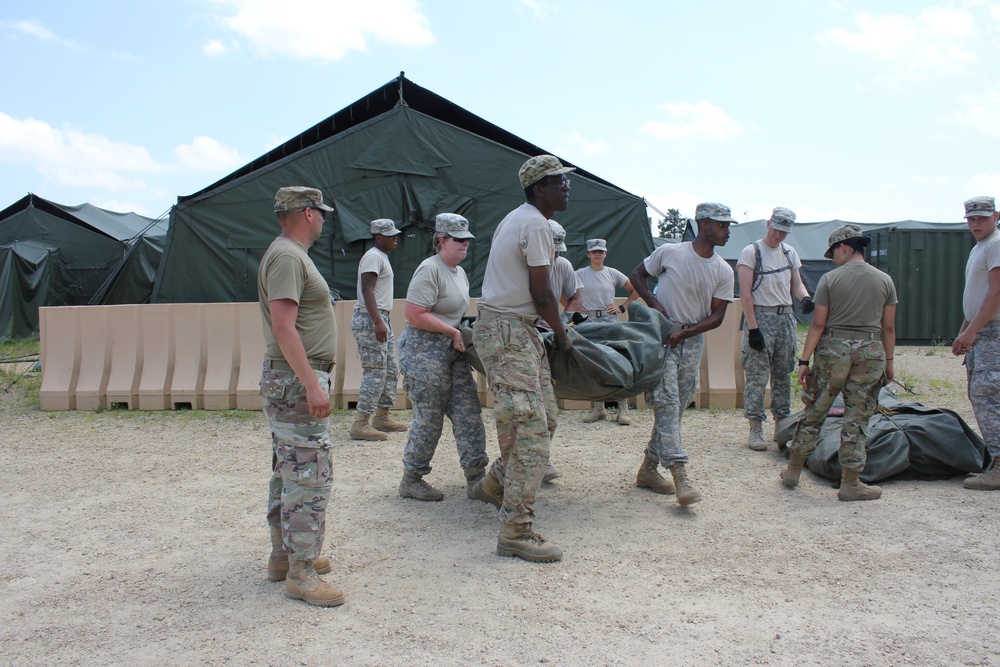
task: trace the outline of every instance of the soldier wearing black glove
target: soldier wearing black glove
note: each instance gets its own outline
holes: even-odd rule
[[[762,333],[760,332],[759,328],[753,328],[748,330],[748,345],[754,350],[760,352],[764,351],[765,347],[765,340]]]

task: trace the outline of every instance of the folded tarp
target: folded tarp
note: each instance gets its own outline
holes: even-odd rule
[[[942,478],[982,472],[991,461],[983,440],[957,413],[944,409],[927,407],[919,403],[901,403],[890,387],[881,389],[878,409],[868,422],[867,461],[860,478],[867,483],[903,474],[917,478]],[[838,396],[821,430],[819,443],[807,460],[807,467],[818,475],[831,479],[840,479],[841,473],[838,457],[843,416],[833,416],[844,408],[842,398]],[[778,425],[775,440],[783,450],[791,439],[804,412],[799,412],[784,419]]]

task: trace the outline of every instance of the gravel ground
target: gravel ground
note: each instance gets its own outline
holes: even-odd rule
[[[536,528],[563,548],[565,560],[543,566],[495,555],[497,523],[493,508],[467,498],[451,435],[443,437],[429,481],[446,493],[444,502],[424,503],[397,497],[403,433],[378,444],[348,440],[349,414],[333,416],[336,471],[325,552],[335,561],[330,578],[347,592],[342,607],[321,610],[287,598],[264,574],[269,545],[263,513],[270,457],[269,435],[261,412],[41,413],[36,390],[16,388],[0,398],[0,473],[8,502],[0,508],[0,665],[728,665],[761,664],[794,665],[1000,665],[1000,585],[994,571],[1000,544],[1000,493],[966,491],[960,481],[885,481],[881,501],[839,503],[829,481],[805,472],[799,489],[785,490],[776,479],[783,460],[775,450],[754,453],[745,447],[746,423],[739,410],[692,410],[683,421],[691,475],[706,500],[689,508],[632,486],[652,424],[651,411],[636,411],[634,425],[581,424],[582,411],[563,413],[552,456],[564,475],[539,493]],[[898,374],[917,394],[900,397],[954,410],[976,426],[967,402],[963,367],[945,348],[898,348]],[[490,411],[486,411],[490,453],[497,453]]]

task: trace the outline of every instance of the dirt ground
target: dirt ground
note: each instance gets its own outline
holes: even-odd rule
[[[886,481],[881,501],[840,503],[830,483],[806,471],[799,489],[784,489],[776,479],[783,460],[775,450],[754,453],[745,447],[746,423],[740,410],[688,411],[683,430],[692,478],[706,500],[689,508],[632,486],[652,424],[652,412],[637,410],[633,426],[581,424],[582,411],[562,414],[552,457],[564,475],[539,493],[536,528],[564,549],[563,562],[534,564],[495,555],[498,522],[491,506],[467,499],[452,437],[444,435],[429,480],[447,494],[444,502],[424,503],[397,497],[404,433],[379,444],[348,440],[348,413],[334,414],[335,472],[325,552],[335,561],[330,578],[347,592],[344,606],[321,610],[287,598],[264,574],[269,545],[263,509],[271,452],[262,413],[140,412],[41,413],[30,390],[16,388],[0,398],[0,477],[6,501],[0,508],[0,664],[5,665],[809,665],[1000,665],[1000,493],[964,491],[960,481]],[[964,369],[944,348],[899,348],[896,354],[899,375],[920,394],[901,398],[954,409],[976,426],[964,392]],[[497,451],[490,411],[486,411],[491,457]]]

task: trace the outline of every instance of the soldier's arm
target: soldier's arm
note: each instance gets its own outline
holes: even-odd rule
[[[740,293],[740,301],[746,323],[747,329],[758,329],[758,324],[755,317],[752,295],[753,268],[743,265],[738,265],[737,271]]]
[[[885,374],[888,382],[892,382],[894,378],[894,367],[893,363],[895,343],[896,338],[894,324],[895,318],[896,304],[884,306],[881,321],[881,325],[882,333],[881,337],[886,356],[886,367]]]
[[[453,341],[453,346],[456,350],[464,351],[464,345],[460,331],[455,327],[450,326],[432,314],[429,307],[422,306],[406,301],[404,307],[404,314],[407,321],[414,327],[432,332],[445,334],[451,337]]]
[[[376,338],[379,342],[386,342],[388,338],[388,330],[384,323],[378,310],[374,292],[377,282],[378,274],[374,272],[363,272],[361,276],[362,291],[364,298],[366,310],[374,323]]]
[[[317,418],[327,418],[330,413],[329,396],[323,390],[315,373],[310,365],[301,339],[295,327],[299,305],[293,299],[277,299],[269,302],[268,306],[271,316],[273,333],[284,358],[306,390],[307,401],[311,415]]]
[[[653,295],[648,286],[647,279],[651,276],[648,272],[642,260],[632,271],[629,275],[629,282],[638,294],[645,302],[648,306],[655,309],[666,317],[665,309]]]
[[[804,386],[810,372],[808,365],[802,365],[801,360],[808,361],[813,354],[822,336],[825,329],[829,311],[828,307],[816,304],[812,321],[809,328],[800,358],[800,364],[798,370],[798,378],[800,385]]]
[[[953,354],[965,354],[974,343],[980,329],[988,323],[997,313],[1000,308],[1000,266],[989,270],[988,276],[988,291],[978,312],[972,321],[968,322],[953,344]]]
[[[791,282],[792,294],[795,299],[801,300],[809,295],[806,287],[801,279],[800,270],[796,268],[791,268]],[[742,282],[741,284],[741,294],[742,292]]]
[[[529,266],[529,290],[534,304],[539,314],[552,328],[556,338],[565,338],[567,334],[559,316],[559,303],[552,291],[549,276],[549,265]]]

